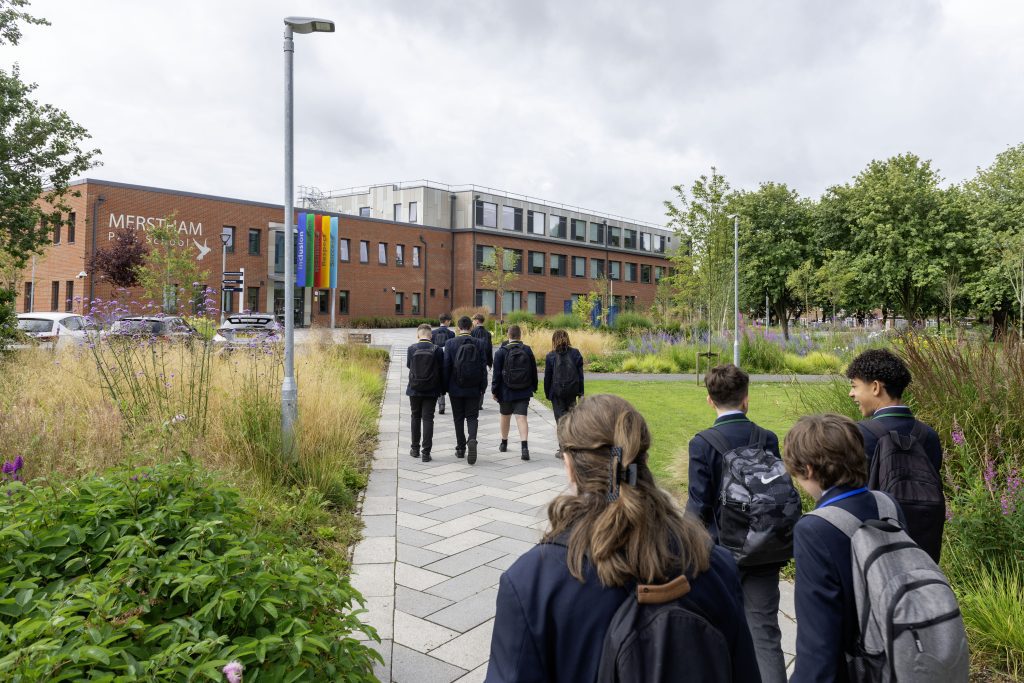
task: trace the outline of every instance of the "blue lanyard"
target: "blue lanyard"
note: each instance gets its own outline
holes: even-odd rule
[[[819,505],[818,507],[823,507],[830,505],[843,499],[864,493],[865,493],[869,490],[865,487],[862,487],[855,489],[839,495]]]

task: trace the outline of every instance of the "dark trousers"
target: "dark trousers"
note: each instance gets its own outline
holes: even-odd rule
[[[479,407],[478,397],[460,397],[450,396],[450,401],[457,441],[457,448],[464,448],[467,440],[466,433],[466,428],[468,425],[468,439],[473,440],[477,438]]]
[[[577,397],[573,397],[570,399],[565,399],[557,397],[553,397],[551,400],[553,412],[556,422],[565,414],[571,411],[576,405],[577,401]]]
[[[779,584],[779,567],[775,566],[740,568],[740,577],[746,618],[752,638],[763,683],[785,683],[787,679],[785,661],[781,646],[781,634],[778,610],[780,597]]]
[[[434,425],[434,414],[437,401],[437,397],[417,396],[409,396],[411,411],[411,444],[414,448],[422,446],[422,452],[429,454],[431,450]],[[422,443],[421,440],[421,430],[422,432]]]
[[[445,412],[445,394],[442,394],[438,399],[437,405],[439,414]]]

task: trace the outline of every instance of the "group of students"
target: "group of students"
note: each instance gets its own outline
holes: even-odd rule
[[[857,357],[847,369],[851,396],[865,419],[859,422],[835,414],[803,416],[787,433],[781,453],[777,436],[749,420],[749,376],[734,365],[717,366],[706,375],[707,398],[718,419],[689,443],[689,498],[684,508],[656,484],[647,461],[652,437],[643,416],[624,399],[610,395],[589,396],[559,417],[557,434],[570,489],[548,505],[549,528],[539,544],[520,557],[501,577],[486,681],[786,681],[787,677],[778,618],[780,569],[795,557],[796,661],[791,681],[967,681],[969,661],[963,623],[954,595],[937,565],[945,513],[940,474],[942,451],[936,432],[915,418],[901,398],[912,377],[900,358],[885,350],[870,350]],[[814,509],[805,514],[793,481],[814,501]]]
[[[528,416],[529,404],[539,385],[537,362],[531,347],[522,342],[522,329],[515,324],[508,328],[507,337],[496,351],[482,314],[457,320],[457,330],[451,330],[451,315],[443,314],[436,330],[424,323],[417,328],[417,342],[409,347],[407,353],[408,382],[406,392],[410,402],[411,442],[410,455],[424,462],[432,461],[434,413],[445,414],[445,395],[450,401],[456,434],[455,456],[471,465],[477,462],[479,413],[483,408],[489,378],[491,398],[499,404],[500,440],[497,451],[507,452],[511,421],[514,414],[520,441],[521,460],[530,461]],[[584,394],[583,358],[579,351],[571,347],[565,330],[556,330],[552,338],[553,349],[545,358],[544,388],[546,396],[552,403],[556,419],[571,409]]]

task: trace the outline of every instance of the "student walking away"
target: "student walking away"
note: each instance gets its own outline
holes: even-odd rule
[[[517,325],[511,325],[508,330],[508,343],[495,352],[491,390],[493,398],[499,403],[501,441],[499,445],[499,452],[508,451],[508,439],[511,417],[515,415],[521,446],[521,459],[525,461],[529,460],[528,436],[528,410],[530,399],[538,388],[538,375],[536,361],[532,349],[521,341],[521,328]]]
[[[909,536],[935,560],[939,562],[946,509],[941,475],[942,449],[938,435],[931,427],[917,420],[901,399],[911,380],[911,374],[901,359],[887,350],[870,350],[862,353],[851,362],[846,373],[851,382],[850,396],[866,419],[858,423],[864,439],[864,450],[868,460],[868,488],[892,494],[905,514]]]
[[[792,556],[794,527],[801,514],[801,500],[780,457],[777,435],[753,423],[746,415],[749,407],[749,375],[734,364],[713,367],[706,375],[707,401],[716,410],[717,418],[712,427],[697,434],[689,443],[689,497],[686,508],[703,522],[716,542],[730,552],[738,564],[744,610],[753,641],[762,679],[765,683],[785,683],[787,678],[778,619],[780,570]]]
[[[485,326],[485,318],[482,313],[477,313],[472,318],[473,324],[472,335],[486,345],[486,365],[488,372],[493,366],[494,357],[492,336]],[[486,390],[479,395],[479,409],[482,410],[484,405],[484,395]]]
[[[584,395],[584,375],[582,354],[571,346],[568,334],[565,330],[559,329],[552,334],[552,351],[547,354],[545,359],[544,386],[545,397],[551,402],[556,422],[576,405],[578,399]],[[562,458],[560,447],[556,452],[556,457]]]
[[[736,565],[728,551],[714,546],[697,521],[686,515],[668,492],[658,487],[647,463],[652,438],[644,419],[632,405],[616,395],[588,396],[558,422],[558,439],[564,450],[564,466],[571,488],[548,505],[549,527],[541,543],[523,554],[500,578],[486,682],[495,683],[526,681],[616,681],[620,683],[676,681],[758,681],[759,675],[750,635],[745,624]]]
[[[455,336],[455,333],[450,327],[452,320],[451,316],[447,313],[443,313],[439,319],[439,327],[432,332],[432,343],[436,346],[443,349],[446,343]],[[438,398],[438,414],[445,414],[445,396],[443,392]]]
[[[463,316],[458,321],[458,330],[455,337],[447,342],[444,348],[444,383],[450,400],[456,433],[456,458],[466,457],[469,464],[475,464],[477,457],[477,436],[480,395],[487,389],[486,353],[483,343],[469,334],[473,323],[469,317]]]
[[[435,407],[439,396],[443,395],[444,383],[444,355],[442,350],[432,343],[431,338],[432,333],[429,325],[423,324],[417,328],[418,341],[407,349],[407,365],[409,376],[406,393],[409,398],[411,413],[411,442],[410,455],[425,462],[431,462],[431,455]]]
[[[969,658],[964,626],[955,597],[943,573],[925,551],[912,542],[903,529],[903,515],[897,503],[887,494],[866,488],[868,474],[861,430],[848,418],[835,414],[802,417],[786,436],[783,456],[787,468],[799,485],[816,501],[816,509],[799,520],[794,532],[796,569],[795,602],[797,625],[796,662],[791,682],[860,681],[967,682]]]

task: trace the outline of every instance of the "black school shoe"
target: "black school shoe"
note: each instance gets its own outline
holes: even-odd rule
[[[526,461],[530,461],[530,456],[528,447],[524,446],[521,451],[521,460]]]
[[[425,451],[423,451],[421,457],[421,462],[427,463],[426,462],[431,462],[431,457],[429,452]]]
[[[467,462],[471,465],[475,464],[477,457],[477,440],[472,439],[467,442],[468,450]]]
[[[410,456],[414,458],[421,458],[420,448],[417,446],[412,446],[410,449]]]
[[[499,444],[498,448],[499,452],[507,452],[508,449],[508,445],[507,440],[502,440]]]
[[[461,447],[456,447],[455,452],[456,457],[460,459],[464,458],[466,450],[465,446]]]

